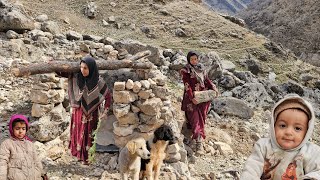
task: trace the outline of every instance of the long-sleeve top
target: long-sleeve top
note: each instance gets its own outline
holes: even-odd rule
[[[274,125],[276,121],[275,117],[273,115],[270,122],[270,138],[263,138],[257,141],[255,145],[252,153],[247,160],[240,179],[243,180],[255,180],[259,179],[278,180],[285,180],[320,179],[320,148],[318,145],[308,142],[312,135],[314,126],[315,118],[313,108],[310,103],[309,103],[297,95],[291,95],[283,99],[276,104],[271,113],[274,114],[277,107],[285,101],[291,101],[293,100],[302,103],[311,113],[311,117],[308,122],[308,130],[302,142],[296,147],[288,150],[284,149],[277,143]]]
[[[43,173],[41,161],[39,160],[37,155],[36,150],[32,142],[28,140],[19,140],[12,138],[8,138],[1,143],[0,148],[0,180],[42,180],[41,176]]]
[[[194,91],[202,91],[210,89],[214,90],[216,88],[215,86],[209,78],[207,74],[204,72],[200,74],[202,74],[202,77],[197,76],[201,73],[198,74],[189,66],[186,66],[186,67],[180,70],[180,74],[181,74],[184,85],[184,92],[181,110],[185,111],[187,110],[187,106],[193,105],[192,100],[194,97]]]

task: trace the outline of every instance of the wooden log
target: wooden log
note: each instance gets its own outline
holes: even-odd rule
[[[25,66],[13,68],[11,70],[12,74],[17,77],[29,76],[30,75],[47,73],[58,72],[76,72],[80,70],[79,62],[57,61],[51,61],[47,62],[32,64],[28,65],[30,66]],[[142,63],[137,61],[137,60],[150,55],[152,53],[149,51],[144,51],[138,53],[131,57],[127,59],[121,60],[97,60],[96,62],[99,69],[100,70],[114,70],[123,68],[144,69],[151,69],[154,65],[150,62],[146,62]]]

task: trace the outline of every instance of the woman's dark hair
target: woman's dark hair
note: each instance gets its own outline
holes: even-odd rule
[[[77,82],[80,89],[81,91],[85,85],[88,87],[88,90],[92,90],[97,84],[99,79],[99,74],[98,67],[97,67],[95,59],[92,57],[86,57],[80,61],[80,65],[81,63],[85,63],[88,67],[89,69],[89,73],[88,77],[84,77],[81,72],[78,73],[77,78]]]

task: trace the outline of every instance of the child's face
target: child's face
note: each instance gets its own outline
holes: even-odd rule
[[[23,139],[25,137],[26,133],[26,124],[23,122],[16,122],[15,126],[13,128],[13,133],[15,137],[19,139]]]
[[[276,121],[275,126],[275,133],[276,139],[278,143],[283,149],[288,150],[296,147],[300,145],[300,144],[303,140],[308,129],[308,118],[306,114],[302,111],[295,109],[287,109],[279,114]]]
[[[190,57],[190,64],[195,65],[199,64],[198,63],[198,57],[195,55],[194,55]]]

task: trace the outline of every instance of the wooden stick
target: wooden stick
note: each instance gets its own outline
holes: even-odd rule
[[[25,66],[13,68],[11,70],[14,76],[19,77],[27,76],[37,74],[39,74],[57,72],[75,72],[79,71],[80,67],[79,66],[79,62],[57,61],[50,61],[48,62],[39,63],[28,65],[30,66]],[[145,69],[150,69],[154,66],[151,62],[147,62],[143,63],[137,61],[137,60],[150,55],[152,53],[151,52],[147,50],[147,51],[140,52],[131,57],[127,59],[121,60],[97,60],[96,62],[99,69],[100,70],[114,70],[122,68]]]

